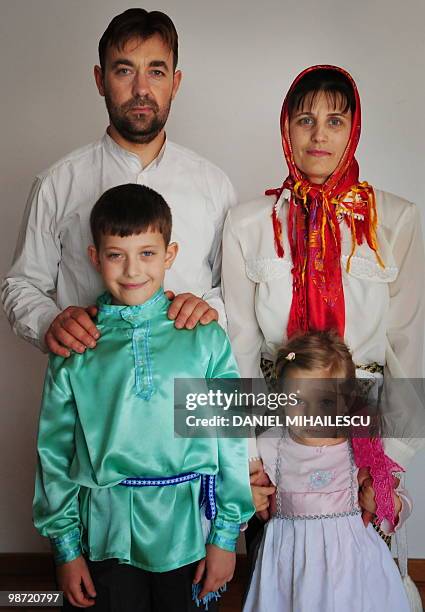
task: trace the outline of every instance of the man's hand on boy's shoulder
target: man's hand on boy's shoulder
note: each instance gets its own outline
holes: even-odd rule
[[[232,579],[235,570],[236,558],[236,553],[225,550],[213,544],[210,544],[206,546],[207,552],[206,558],[201,560],[198,564],[193,582],[196,584],[203,580],[202,588],[198,598],[201,599],[211,592],[215,592],[221,587]]]
[[[69,357],[72,350],[78,353],[83,353],[88,348],[95,348],[96,342],[100,335],[92,319],[97,314],[97,306],[91,306],[84,308],[76,306],[69,306],[54,319],[47,331],[45,335],[45,342],[49,351],[57,355],[64,357]]]
[[[86,562],[84,557],[80,556],[69,562],[59,565],[56,570],[59,589],[63,591],[65,596],[73,606],[85,608],[95,606],[96,591]]]
[[[72,350],[78,353],[84,353],[87,348],[95,348],[100,334],[93,321],[97,311],[97,306],[90,306],[86,308],[75,306],[69,306],[53,320],[45,335],[45,342],[49,351],[61,357],[69,357]],[[166,295],[172,302],[167,313],[171,320],[175,320],[175,327],[179,329],[192,329],[199,323],[205,325],[218,320],[218,312],[202,299],[190,293],[184,293],[176,296],[173,292],[167,290]]]
[[[176,296],[172,291],[165,291],[166,295],[172,302],[168,311],[168,316],[171,320],[175,320],[175,327],[179,329],[185,328],[192,329],[199,323],[203,325],[209,324],[213,321],[218,321],[218,312],[202,299],[190,293],[183,293]]]

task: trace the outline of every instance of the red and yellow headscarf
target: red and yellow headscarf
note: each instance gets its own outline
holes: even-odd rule
[[[357,245],[366,242],[375,253],[379,264],[384,267],[378,253],[376,236],[377,218],[374,190],[367,182],[359,182],[359,167],[354,155],[359,140],[361,128],[361,111],[359,95],[353,78],[344,69],[327,65],[317,65],[304,70],[294,81],[284,101],[281,113],[281,129],[284,154],[289,170],[289,175],[280,188],[266,191],[266,195],[277,195],[277,202],[285,188],[291,192],[288,219],[288,236],[293,264],[293,295],[287,330],[288,338],[299,331],[318,330],[334,330],[344,338],[345,320],[345,308],[340,260],[341,246],[340,219],[351,229],[352,246],[347,265],[348,270]],[[288,99],[299,81],[308,73],[320,69],[337,71],[345,75],[352,85],[356,104],[348,143],[335,171],[321,186],[310,182],[295,165],[289,133]],[[283,257],[282,228],[278,208],[274,206],[272,216],[276,252],[279,257]]]

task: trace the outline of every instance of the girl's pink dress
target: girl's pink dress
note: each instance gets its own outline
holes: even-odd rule
[[[358,503],[357,469],[354,463],[351,445],[348,441],[335,445],[317,447],[300,444],[288,437],[279,437],[277,430],[270,430],[257,439],[259,453],[269,478],[277,487],[275,512],[265,529],[243,612],[410,612],[409,606],[399,571],[387,546],[371,525],[365,528]],[[397,529],[411,509],[408,498],[401,495],[403,506]]]

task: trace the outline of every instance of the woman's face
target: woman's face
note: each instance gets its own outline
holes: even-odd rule
[[[307,178],[311,183],[323,184],[336,168],[345,150],[349,139],[351,128],[351,110],[343,114],[343,100],[336,98],[337,104],[336,109],[324,92],[319,92],[310,108],[309,100],[312,97],[307,96],[302,109],[294,111],[290,119],[289,126],[289,133],[296,166]]]

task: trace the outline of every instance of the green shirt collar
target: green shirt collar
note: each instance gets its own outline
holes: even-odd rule
[[[151,319],[168,307],[169,301],[164,292],[162,286],[151,298],[142,304],[133,306],[121,305],[112,305],[112,297],[110,293],[106,292],[97,299],[98,314],[97,319],[98,324],[108,319],[114,319],[123,320],[133,325],[143,321]]]

